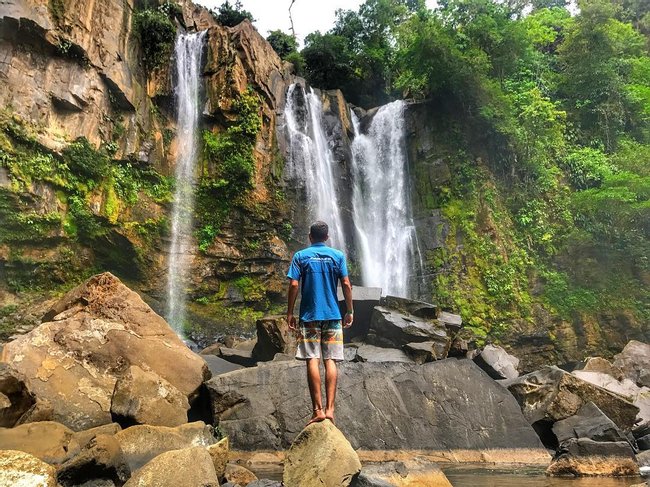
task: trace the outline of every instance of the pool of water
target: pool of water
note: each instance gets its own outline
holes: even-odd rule
[[[618,479],[597,477],[583,478],[554,478],[545,476],[543,468],[535,467],[515,467],[509,468],[473,465],[445,465],[440,466],[454,487],[627,487],[644,482],[641,477],[625,478]]]

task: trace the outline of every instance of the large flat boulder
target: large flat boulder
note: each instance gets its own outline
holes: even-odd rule
[[[532,449],[545,455],[539,439],[524,417],[515,399],[469,360],[448,359],[422,365],[398,363],[342,363],[339,368],[339,385],[336,418],[337,425],[356,449],[383,450],[418,449],[427,450],[482,449]],[[312,414],[303,363],[272,362],[213,378],[207,384],[215,417],[215,423],[230,439],[231,447],[236,450],[282,450],[288,448]]]
[[[374,308],[370,328],[372,332],[396,348],[400,348],[410,343],[415,342],[435,341],[443,343],[448,351],[451,341],[451,339],[444,325],[438,322],[434,319],[429,319],[421,318],[411,314],[405,314],[383,306],[379,306]]]
[[[158,315],[137,295],[110,273],[104,273],[93,277],[64,296],[43,318],[47,321],[28,333],[7,344],[3,350],[2,361],[10,363],[22,375],[29,390],[36,398],[47,402],[52,408],[52,419],[77,431],[112,422],[111,401],[116,382],[132,364],[151,371],[171,384],[191,401],[196,396],[203,381],[209,378],[209,371],[203,359],[188,348],[165,321]]]
[[[73,431],[60,423],[45,421],[17,426],[13,428],[0,428],[0,450],[19,450],[30,454],[50,464],[61,464],[78,454],[81,447]]]
[[[419,461],[417,459],[407,462],[398,461],[390,462],[384,462],[376,464],[365,464],[362,469],[361,474],[351,483],[351,487],[414,487],[418,486],[427,487],[452,487],[452,485],[439,467],[435,464],[428,462]]]
[[[525,417],[532,424],[541,421],[552,423],[573,416],[588,402],[592,402],[621,429],[626,432],[630,431],[635,422],[639,409],[627,400],[602,388],[598,387],[556,367],[546,367],[505,383],[508,389],[518,401]]]
[[[361,467],[359,457],[341,431],[328,419],[322,422],[309,424],[295,439],[285,458],[283,480],[285,487],[296,487],[349,486],[355,476],[359,474]]]
[[[377,347],[369,344],[362,344],[357,348],[355,360],[362,362],[396,362],[413,363],[414,361],[403,351],[398,349]]]

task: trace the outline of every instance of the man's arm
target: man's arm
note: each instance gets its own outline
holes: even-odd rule
[[[297,329],[297,324],[296,319],[293,314],[294,309],[299,289],[299,281],[294,279],[290,279],[288,289],[288,295],[287,318],[287,322],[290,329],[295,330]]]
[[[346,276],[341,278],[342,291],[345,299],[347,312],[344,319],[344,327],[347,328],[351,326],[353,322],[353,307],[352,286],[348,276]]]

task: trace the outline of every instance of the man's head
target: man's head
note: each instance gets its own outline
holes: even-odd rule
[[[316,221],[311,225],[310,229],[309,238],[312,243],[317,243],[326,241],[329,237],[328,233],[329,231],[328,225],[322,221]]]

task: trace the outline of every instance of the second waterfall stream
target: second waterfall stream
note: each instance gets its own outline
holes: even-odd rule
[[[311,89],[307,92],[297,83],[289,87],[284,114],[289,148],[288,161],[288,175],[303,183],[306,194],[310,220],[322,219],[330,225],[331,246],[350,251],[353,242],[361,269],[363,285],[383,288],[383,293],[407,297],[411,294],[409,283],[413,278],[417,267],[415,230],[409,196],[409,180],[405,141],[404,101],[397,101],[380,107],[369,123],[366,131],[362,133],[358,117],[351,111],[354,131],[350,176],[352,180],[352,221],[355,231],[355,235],[345,235],[341,213],[341,178],[336,176],[343,170],[336,166],[331,147],[337,144],[326,136],[322,103],[319,96]]]

